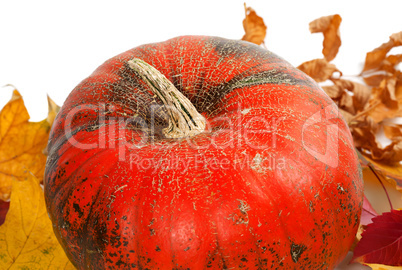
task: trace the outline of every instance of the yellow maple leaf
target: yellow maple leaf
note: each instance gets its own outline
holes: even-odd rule
[[[0,113],[0,199],[7,200],[10,196],[12,179],[21,180],[27,171],[33,173],[41,182],[43,177],[46,161],[46,157],[43,152],[47,144],[50,129],[54,116],[57,112],[58,106],[49,102],[49,117],[43,121],[37,122],[29,122],[30,117],[23,101],[22,97],[18,91],[14,90],[11,100],[3,108]]]
[[[52,126],[53,123],[55,118],[56,118],[57,114],[60,110],[60,108],[49,96],[47,97],[48,103],[48,115],[47,119],[46,119],[50,126]]]
[[[43,191],[40,186],[37,179],[31,173],[26,173],[23,179],[19,181],[15,180],[12,181],[12,191],[10,202],[10,207],[4,224],[0,226],[0,269],[75,269],[65,254],[56,237],[53,231],[51,222],[48,216],[46,209]]]

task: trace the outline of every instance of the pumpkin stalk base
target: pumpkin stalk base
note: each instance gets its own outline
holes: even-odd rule
[[[140,59],[135,58],[127,62],[129,67],[139,74],[141,78],[149,87],[153,94],[157,95],[162,101],[168,113],[169,119],[169,124],[167,128],[162,129],[162,133],[168,138],[178,138],[191,137],[201,133],[205,130],[206,122],[205,118],[199,113],[189,99],[182,94],[165,76],[152,66]]]

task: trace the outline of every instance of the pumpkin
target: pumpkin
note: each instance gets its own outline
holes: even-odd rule
[[[206,36],[182,36],[159,43],[142,45],[109,59],[78,85],[68,97],[58,114],[50,134],[44,186],[47,208],[56,234],[67,255],[78,269],[332,269],[344,258],[353,242],[359,223],[362,201],[362,177],[350,132],[334,104],[312,79],[276,55],[256,45],[247,42]]]

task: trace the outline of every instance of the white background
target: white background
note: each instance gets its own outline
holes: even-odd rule
[[[244,15],[243,0],[220,1],[216,0],[190,1],[100,1],[49,1],[37,0],[33,1],[1,0],[0,5],[0,86],[11,84],[18,88],[23,96],[32,120],[37,121],[44,119],[47,114],[47,94],[61,106],[71,90],[108,58],[141,44],[162,41],[180,35],[211,35],[240,40],[244,33],[242,22]],[[302,1],[265,1],[249,0],[246,4],[256,10],[268,27],[266,42],[267,48],[286,59],[296,67],[305,61],[321,57],[323,34],[310,34],[308,26],[309,22],[322,16],[337,14],[342,16],[341,30],[342,45],[337,57],[333,62],[346,75],[355,75],[360,72],[366,53],[386,42],[391,34],[402,31],[402,2],[397,0],[391,1],[321,1],[306,0]],[[12,93],[12,87],[2,87],[0,91],[0,109],[8,101]]]

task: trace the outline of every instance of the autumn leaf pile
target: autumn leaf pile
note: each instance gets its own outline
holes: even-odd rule
[[[323,83],[322,88],[338,106],[351,131],[364,173],[372,173],[381,183],[388,182],[397,190],[402,191],[402,126],[394,120],[402,116],[402,73],[396,67],[402,60],[402,55],[389,54],[392,48],[402,45],[402,32],[392,34],[387,42],[367,54],[363,70],[355,80],[345,79],[341,71],[331,62],[337,55],[341,42],[339,27],[343,19],[338,14],[320,18],[311,22],[309,26],[311,33],[322,33],[324,37],[323,42],[322,58],[304,62],[298,68],[310,76],[319,83]],[[46,147],[50,129],[59,108],[52,100],[48,99],[49,113],[47,118],[39,122],[30,122],[22,97],[15,89],[11,99],[0,112],[0,269],[20,268],[29,269],[74,269],[54,235],[51,222],[46,212],[43,190],[41,186],[46,160]],[[356,238],[353,261],[369,265],[374,269],[395,269],[402,265],[401,247],[402,243],[402,210],[393,209],[390,201],[390,211],[379,215],[365,196],[360,230]],[[245,5],[246,18],[242,22],[246,34],[241,39],[265,46],[267,28],[262,18],[251,8]],[[384,148],[377,138],[378,132],[383,132],[391,142]]]

